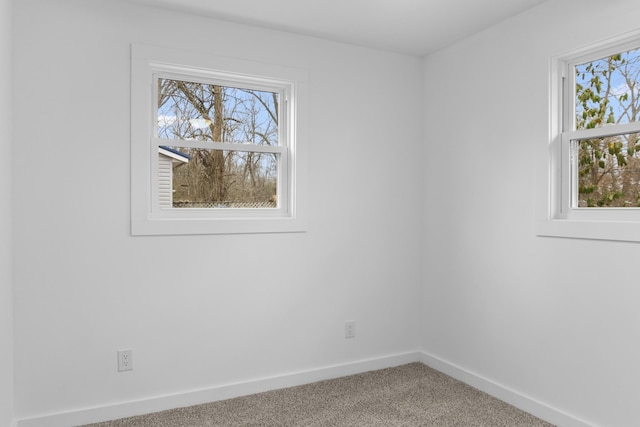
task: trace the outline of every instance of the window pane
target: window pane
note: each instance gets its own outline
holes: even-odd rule
[[[640,142],[638,133],[633,133],[607,137],[572,141],[574,166],[577,176],[578,207],[640,207]]]
[[[179,148],[172,150],[181,152],[189,158],[187,162],[172,159],[172,208],[277,208],[278,171],[279,155],[272,153],[246,152],[215,150]],[[160,181],[160,194],[163,187]]]
[[[261,145],[278,145],[278,93],[242,88],[158,78],[158,114],[157,133],[159,138],[186,140],[195,140],[212,142],[245,143]]]
[[[640,48],[638,48],[575,66],[576,82],[576,96],[575,101],[576,129],[586,129],[599,127],[611,124],[635,122],[640,120]]]

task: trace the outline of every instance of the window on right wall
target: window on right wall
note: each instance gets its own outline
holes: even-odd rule
[[[637,34],[632,37],[627,37],[586,48],[552,59],[551,80],[551,137],[548,153],[548,171],[546,199],[538,223],[538,235],[617,240],[640,241],[640,39]]]

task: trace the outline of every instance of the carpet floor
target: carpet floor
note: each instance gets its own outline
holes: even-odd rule
[[[215,402],[89,425],[84,427],[223,427],[258,426],[353,427],[408,427],[419,426],[462,427],[552,427],[552,425],[420,363],[412,363],[406,365],[293,387]]]

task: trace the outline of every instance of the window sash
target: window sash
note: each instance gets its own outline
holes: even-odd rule
[[[578,207],[578,178],[572,145],[573,141],[601,138],[631,133],[640,132],[640,122],[623,123],[619,124],[614,123],[595,128],[576,130],[576,77],[575,72],[576,66],[621,52],[638,48],[638,40],[607,47],[564,60],[559,68],[559,87],[561,98],[560,125],[559,194],[559,205],[555,217],[558,219],[632,221],[640,221],[640,208],[626,207],[592,207],[584,208]]]
[[[288,146],[288,118],[291,113],[289,103],[289,99],[292,94],[292,82],[281,82],[248,76],[246,80],[232,77],[226,73],[180,67],[179,70],[190,70],[193,74],[186,72],[177,73],[157,72],[153,74],[152,108],[153,114],[153,137],[165,141],[181,141],[185,144],[192,141],[170,138],[158,138],[158,107],[158,83],[158,79],[169,79],[209,85],[215,85],[240,89],[252,90],[277,93],[280,100],[278,108],[278,146]],[[165,64],[155,64],[157,68],[163,70],[167,68],[172,69],[177,67]],[[210,144],[233,144],[221,141],[214,142],[204,142]],[[255,146],[260,145],[247,142],[247,145]],[[162,144],[166,145],[179,145],[177,144]],[[193,147],[197,148],[209,148],[207,147]]]
[[[229,218],[238,217],[242,218],[255,216],[256,212],[260,212],[260,217],[279,217],[286,216],[289,212],[290,195],[288,178],[290,171],[289,151],[287,147],[279,146],[264,146],[253,144],[216,143],[197,141],[160,139],[153,136],[150,153],[151,170],[157,172],[151,173],[151,194],[152,198],[151,209],[151,218],[205,218],[209,217]],[[170,209],[160,207],[158,168],[158,147],[167,145],[180,148],[200,148],[210,150],[269,153],[278,154],[278,167],[277,188],[278,204],[275,209],[247,208],[228,208],[222,209],[210,208]]]
[[[600,219],[630,221],[640,221],[640,208],[632,207],[578,207],[578,174],[576,166],[575,151],[572,146],[576,141],[587,139],[594,139],[640,132],[640,122],[619,124],[611,124],[604,127],[561,132],[561,188],[560,195],[561,203],[559,217],[563,219]]]
[[[625,42],[613,43],[602,42],[600,47],[590,48],[586,47],[582,50],[571,56],[559,61],[561,63],[559,72],[560,76],[561,84],[562,131],[576,131],[575,105],[576,91],[576,67],[586,63],[600,60],[616,54],[639,49],[640,45],[639,33]],[[608,124],[602,127],[607,128],[617,124]],[[619,131],[617,134],[624,133]],[[606,135],[615,135],[616,133]]]
[[[151,64],[155,71],[153,75],[152,106],[153,116],[152,120],[153,126],[150,144],[150,157],[152,170],[156,171],[158,167],[157,151],[159,146],[169,146],[181,148],[196,148],[212,150],[266,153],[278,154],[278,169],[277,188],[278,204],[275,209],[245,208],[207,208],[169,209],[160,207],[158,177],[156,172],[151,174],[151,193],[152,197],[150,217],[158,219],[187,218],[253,218],[257,216],[267,218],[288,216],[291,210],[288,177],[291,172],[289,157],[289,134],[288,119],[292,113],[289,98],[292,92],[292,83],[250,76],[245,79],[238,75],[210,70],[205,70],[167,64]],[[158,137],[158,79],[167,79],[252,90],[278,93],[280,100],[278,108],[278,145],[265,145],[246,143],[215,142]]]

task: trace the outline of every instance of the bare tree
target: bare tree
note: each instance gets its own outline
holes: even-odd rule
[[[224,149],[215,143],[239,143],[251,145],[278,145],[278,99],[276,93],[159,78],[158,102],[159,114],[159,131],[161,137],[173,140],[199,140],[213,143],[211,149],[193,148],[183,148],[192,159],[173,174],[176,205],[184,205],[188,201],[218,205],[230,202],[247,202],[268,201],[275,196],[277,185],[277,159],[275,154],[256,151]]]

